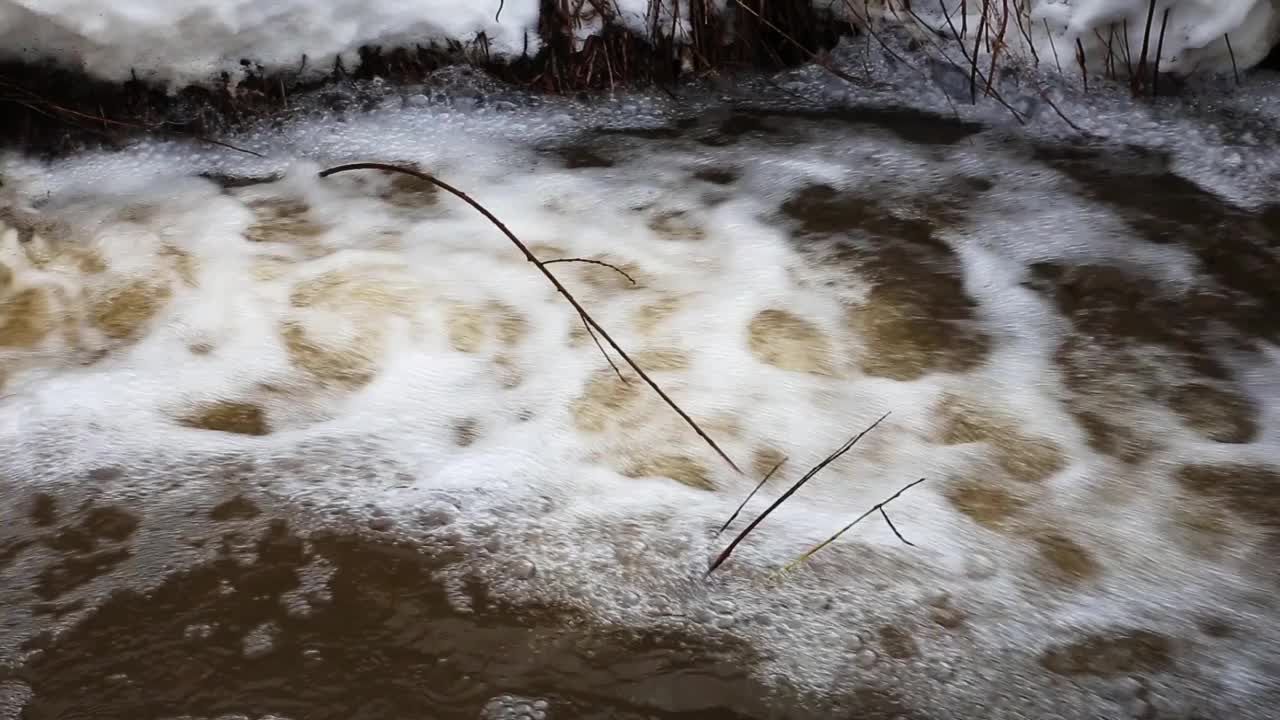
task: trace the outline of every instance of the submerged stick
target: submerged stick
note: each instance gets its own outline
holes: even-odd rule
[[[925,478],[921,478],[900,489],[890,497],[872,507],[832,536],[826,540],[813,547],[786,565],[781,572],[786,573],[832,543],[864,519],[874,513],[880,512],[896,536],[907,545],[915,547],[900,534],[884,510],[885,506],[895,500],[909,489],[925,481]]]
[[[820,471],[850,450],[858,441],[882,422],[890,414],[887,412],[868,427],[854,436],[825,459],[811,469],[749,524],[720,554],[711,565],[705,575],[708,576],[726,561],[737,546],[769,515]]]
[[[640,378],[647,384],[739,475],[744,473],[706,432],[627,354],[609,334],[587,311],[540,259],[494,215],[489,210],[462,191],[428,174],[413,169],[386,163],[372,162],[346,164],[322,170],[318,175],[323,178],[342,172],[357,170],[376,170],[405,174],[430,183],[454,195],[473,207],[495,225],[552,284],[556,289],[573,307],[588,326],[596,331],[623,359]]]
[[[786,461],[787,457],[785,456],[775,464],[742,502],[728,519],[719,529],[716,534],[717,537],[724,532],[732,523],[750,501],[767,482]]]

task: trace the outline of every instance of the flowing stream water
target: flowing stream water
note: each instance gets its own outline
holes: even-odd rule
[[[1058,133],[1047,106],[1029,128],[1010,124],[999,107],[965,108],[882,84],[846,91],[812,68],[693,100],[641,95],[589,101],[378,87],[306,98],[297,118],[236,141],[268,157],[160,140],[48,162],[10,157],[3,168],[0,278],[0,719],[19,718],[1098,718],[1265,718],[1280,701],[1280,283],[1276,94],[1261,86],[1190,106],[1058,95],[1062,110],[1096,137]],[[737,474],[613,354],[614,371],[573,309],[491,224],[458,199],[416,180],[367,170],[319,178],[322,167],[362,159],[407,164],[436,174],[488,207],[542,259],[589,259],[547,265],[611,335],[744,470]],[[886,420],[770,515],[710,577],[707,564],[741,528],[811,467],[886,412]],[[919,477],[922,482],[864,521],[804,563],[781,572],[792,559]],[[787,459],[724,535],[716,532],[767,471]]]

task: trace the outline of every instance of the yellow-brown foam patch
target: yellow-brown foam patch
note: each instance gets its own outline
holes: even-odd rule
[[[264,410],[256,404],[238,402],[222,401],[203,405],[179,419],[180,424],[188,427],[207,430],[255,436],[267,435],[270,431]]]
[[[985,528],[1001,532],[1011,531],[1011,522],[1024,513],[1028,503],[990,479],[964,478],[950,483],[944,491],[945,498],[954,508]]]
[[[1047,296],[1075,330],[1065,338],[1054,355],[1068,393],[1067,406],[1084,428],[1093,449],[1129,462],[1139,462],[1153,452],[1155,441],[1135,433],[1134,415],[1144,406],[1160,403],[1182,418],[1192,430],[1212,441],[1235,443],[1249,442],[1256,436],[1258,409],[1242,392],[1219,357],[1212,341],[1218,334],[1214,320],[1218,314],[1216,296],[1196,289],[1186,294],[1122,266],[1034,264],[1027,285]]]
[[[359,388],[371,382],[376,373],[376,364],[374,359],[360,349],[366,347],[377,347],[383,338],[380,330],[366,330],[351,342],[337,347],[316,341],[310,337],[306,328],[298,321],[286,321],[281,324],[280,332],[291,362],[306,370],[319,379],[339,384],[352,389]]]
[[[664,238],[674,240],[697,241],[705,239],[706,235],[705,231],[686,211],[676,210],[670,210],[656,213],[648,223],[649,228]]]
[[[882,625],[878,630],[880,645],[887,655],[893,658],[904,660],[913,658],[919,655],[919,646],[907,627],[900,625]]]
[[[833,374],[832,344],[828,336],[815,324],[788,311],[779,309],[766,309],[756,314],[748,324],[748,346],[752,354],[761,362],[785,370],[828,376]]]
[[[33,348],[40,344],[52,330],[53,322],[48,294],[36,288],[28,288],[0,299],[0,346],[23,348]]]
[[[456,351],[476,354],[486,348],[491,337],[506,347],[512,347],[520,343],[528,333],[528,321],[524,316],[509,306],[501,303],[493,302],[484,305],[453,304],[449,307],[447,324],[450,343]]]
[[[417,209],[427,207],[436,203],[438,198],[438,188],[431,183],[409,175],[397,174],[390,179],[385,189],[377,194],[380,198],[394,207],[406,209]]]
[[[681,305],[681,299],[670,294],[655,301],[644,305],[636,310],[633,319],[633,324],[638,332],[645,335],[653,335],[661,325],[671,318],[679,309]]]
[[[1280,533],[1280,468],[1239,464],[1218,465],[1187,465],[1178,470],[1175,477],[1183,488],[1198,496],[1217,499],[1237,514],[1252,521],[1274,533]]]
[[[198,263],[190,253],[183,249],[173,245],[165,245],[160,249],[159,254],[168,261],[182,282],[189,287],[196,287],[198,283]]]
[[[842,192],[822,184],[801,189],[782,204],[781,213],[795,222],[794,244],[818,266],[847,268],[871,288],[864,302],[849,310],[846,322],[850,331],[861,339],[860,370],[869,375],[908,382],[934,371],[961,372],[977,367],[990,353],[990,337],[978,326],[974,310],[976,304],[964,289],[962,262],[949,245],[936,237],[934,220],[907,215],[902,210],[888,207],[877,198]]]
[[[1173,640],[1162,634],[1144,629],[1127,629],[1108,633],[1089,634],[1071,642],[1050,648],[1043,652],[1040,659],[1041,665],[1053,673],[1064,675],[1091,675],[1103,677],[1116,677],[1134,673],[1165,672],[1173,669],[1176,655]]]
[[[382,347],[386,340],[387,324],[392,316],[413,318],[421,298],[419,288],[401,275],[398,268],[369,266],[328,271],[296,283],[290,293],[290,305],[301,313],[316,311],[339,316],[355,329],[351,336],[335,341],[325,340],[322,333],[307,324],[308,315],[301,314],[281,322],[280,331],[291,361],[321,379],[332,381],[349,389],[361,387],[371,381],[376,374]]]
[[[552,264],[551,269],[557,269],[567,265],[573,266],[576,274],[582,281],[593,289],[606,291],[637,290],[646,287],[649,283],[648,277],[637,264],[601,254],[586,258],[597,262],[569,262]],[[546,261],[554,258],[540,256],[541,260]],[[596,263],[607,263],[607,266]]]
[[[1256,419],[1258,409],[1246,396],[1231,389],[1227,389],[1204,383],[1189,383],[1174,388],[1170,393],[1168,405],[1192,429],[1206,439],[1224,443],[1248,443],[1256,437],[1258,430]]]
[[[1019,431],[1014,420],[1000,414],[982,410],[951,396],[947,396],[939,403],[943,424],[940,440],[947,445],[981,442],[989,443],[995,461],[1011,478],[1029,482],[1043,481],[1066,466],[1065,453],[1057,443],[1049,439],[1029,436]]]
[[[273,198],[252,201],[248,204],[256,219],[245,231],[245,238],[252,242],[295,242],[301,240],[310,240],[324,234],[328,228],[310,219],[311,209],[306,202],[296,199]]]
[[[1032,537],[1039,554],[1041,565],[1041,574],[1051,581],[1069,585],[1076,585],[1096,578],[1101,572],[1101,567],[1090,552],[1074,539],[1057,530],[1043,529],[1034,533]]]
[[[479,438],[480,432],[480,427],[478,421],[473,418],[464,418],[456,421],[452,424],[452,434],[454,444],[459,447],[469,447]]]
[[[674,454],[663,454],[634,461],[624,473],[630,477],[638,477],[655,476],[666,477],[692,488],[713,491],[715,487],[711,480],[709,471],[702,463],[686,455]]]
[[[134,280],[124,285],[110,288],[98,295],[92,303],[89,312],[91,324],[109,338],[116,340],[132,340],[137,338],[145,327],[160,311],[167,304],[172,292],[168,285],[146,280]]]
[[[757,478],[762,479],[781,462],[783,462],[785,455],[781,450],[768,446],[764,446],[754,449],[752,461],[752,470]]]
[[[595,372],[588,381],[583,394],[574,400],[571,407],[575,427],[580,430],[590,432],[601,432],[613,421],[622,419],[634,411],[640,398],[640,384],[636,382],[625,382],[616,375],[612,369],[606,368]]]
[[[916,380],[933,371],[963,372],[979,366],[990,352],[990,339],[970,320],[939,318],[910,292],[904,292],[894,287],[878,287],[871,290],[866,302],[847,311],[847,323],[850,330],[864,340],[865,348],[859,359],[859,368],[867,375],[901,381]]]

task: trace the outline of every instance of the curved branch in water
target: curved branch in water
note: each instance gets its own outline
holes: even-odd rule
[[[698,424],[642,369],[632,359],[550,271],[543,262],[494,215],[482,205],[460,190],[430,175],[413,169],[386,163],[372,162],[361,162],[341,165],[323,170],[318,175],[323,178],[339,173],[357,170],[376,170],[404,174],[432,184],[454,195],[473,207],[495,225],[552,284],[561,295],[570,303],[590,329],[594,329],[623,359],[640,378],[647,384],[739,475],[743,474],[740,468]]]

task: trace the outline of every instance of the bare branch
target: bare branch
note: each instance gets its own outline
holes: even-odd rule
[[[421,179],[449,192],[470,205],[492,222],[553,285],[556,289],[573,307],[587,324],[596,331],[659,396],[738,474],[742,474],[741,470],[718,445],[617,343],[608,333],[586,310],[542,261],[495,216],[486,208],[462,191],[430,175],[413,169],[385,163],[371,162],[346,164],[326,169],[319,173],[320,178],[343,172],[366,169],[400,173]]]
[[[616,272],[624,277],[633,285],[637,284],[634,278],[626,272],[617,266],[607,262],[594,259],[580,258],[560,258],[542,261],[543,266],[558,263],[580,263],[591,264],[606,267]]]

